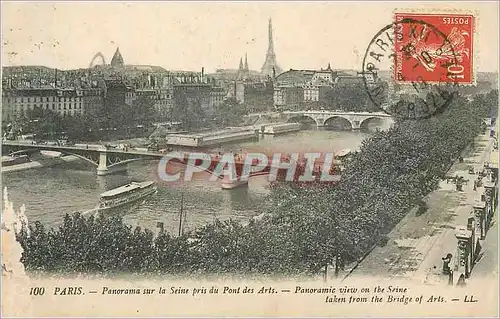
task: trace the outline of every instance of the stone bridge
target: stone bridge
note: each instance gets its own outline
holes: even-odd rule
[[[266,124],[270,122],[297,122],[310,121],[315,123],[319,127],[326,126],[335,122],[348,124],[354,130],[360,129],[366,126],[370,123],[377,121],[388,126],[392,125],[394,122],[393,118],[388,114],[381,112],[355,112],[333,111],[322,110],[316,111],[285,111],[280,113],[276,112],[258,113],[249,114],[245,116],[248,125]]]
[[[391,125],[394,121],[391,115],[381,112],[356,112],[330,111],[322,110],[320,111],[286,111],[281,113],[283,118],[288,122],[300,121],[303,119],[310,119],[315,122],[318,127],[326,126],[335,119],[350,124],[352,130],[357,130],[366,127],[371,121],[377,121]]]

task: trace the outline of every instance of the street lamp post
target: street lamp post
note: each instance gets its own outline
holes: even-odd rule
[[[181,196],[181,204],[180,208],[179,223],[178,235],[179,237],[181,236],[183,231],[182,232],[182,227],[183,209],[184,195],[182,191]]]

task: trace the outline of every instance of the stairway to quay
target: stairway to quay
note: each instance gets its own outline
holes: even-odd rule
[[[375,247],[345,278],[376,277],[382,279],[409,279],[429,285],[464,285],[472,281],[487,278],[493,282],[498,281],[498,218],[497,209],[498,187],[497,179],[498,173],[498,152],[495,131],[488,130],[485,134],[478,136],[472,146],[462,154],[462,158],[454,163],[448,172],[447,179],[441,181],[438,189],[428,195],[426,201],[428,208],[425,212],[419,214],[415,208],[388,234],[387,245]]]

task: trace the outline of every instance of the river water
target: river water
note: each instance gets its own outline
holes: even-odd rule
[[[99,194],[105,191],[133,181],[157,180],[157,161],[136,162],[128,164],[127,171],[119,174],[104,176],[97,176],[94,167],[82,161],[76,161],[56,166],[2,173],[3,185],[8,188],[9,198],[17,209],[25,203],[28,220],[41,222],[50,227],[57,227],[66,213],[89,210],[97,205]],[[223,220],[230,219],[246,220],[261,213],[266,204],[264,200],[269,191],[269,183],[266,176],[254,177],[250,178],[248,186],[231,190],[222,190],[219,182],[209,182],[207,173],[205,177],[181,184],[159,184],[158,193],[130,206],[118,209],[111,213],[121,215],[126,223],[132,226],[145,227],[155,231],[158,222],[163,222],[166,231],[177,235],[179,224],[179,212],[181,205],[181,193],[184,197],[184,229],[189,230],[203,225],[212,221],[216,218]],[[361,132],[339,132],[323,130],[304,130],[299,132],[275,137],[266,136],[260,140],[223,146],[228,149],[242,149],[250,151],[271,152],[334,152],[347,148],[355,150],[369,134]]]

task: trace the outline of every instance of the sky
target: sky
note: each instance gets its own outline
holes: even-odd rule
[[[185,70],[213,72],[219,68],[237,68],[240,60],[247,52],[250,70],[259,70],[264,62],[268,44],[267,34],[268,19],[272,18],[274,33],[274,45],[278,63],[284,69],[318,69],[330,65],[336,69],[361,69],[362,60],[370,41],[379,30],[391,23],[392,13],[395,9],[418,9],[432,12],[435,8],[471,11],[478,17],[475,36],[477,71],[498,72],[499,7],[497,1],[479,2],[430,2],[426,3],[389,1],[385,2],[366,1],[354,2],[127,2],[2,2],[2,65],[41,65],[65,69],[86,68],[97,52],[102,52],[108,63],[118,46],[126,64],[158,65],[170,70]]]

